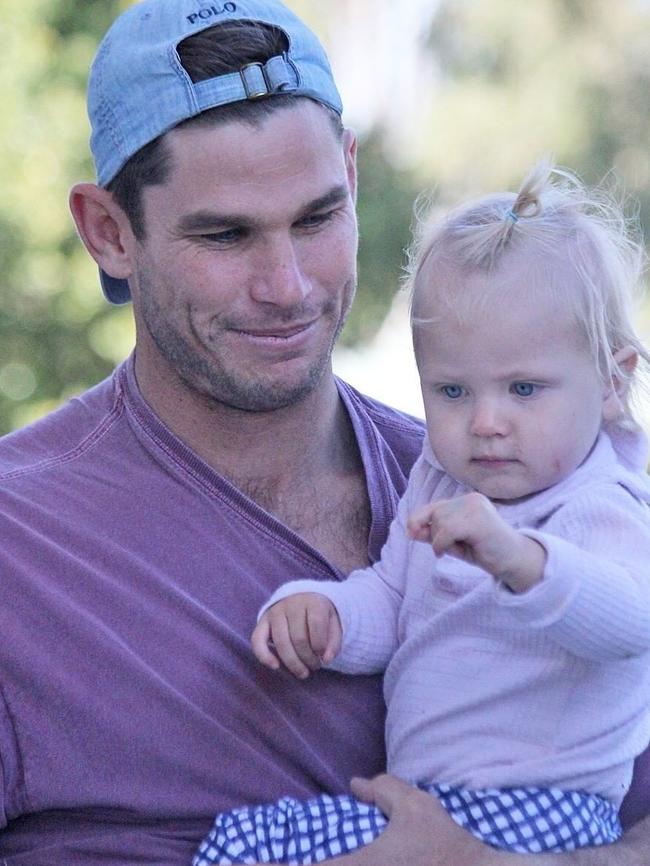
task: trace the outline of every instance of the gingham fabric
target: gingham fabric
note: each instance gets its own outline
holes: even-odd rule
[[[273,804],[240,808],[218,816],[211,831],[199,848],[191,865],[269,863],[310,864],[347,853],[370,842],[380,834],[388,822],[380,810],[346,795],[334,797],[322,795],[304,802],[286,797]],[[444,785],[422,787],[438,798],[454,820],[484,842],[498,848],[521,853],[559,852],[615,842],[622,832],[615,806],[596,795],[533,787],[472,791]]]

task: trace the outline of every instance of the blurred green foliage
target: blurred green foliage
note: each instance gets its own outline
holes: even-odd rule
[[[423,93],[417,134],[409,144],[411,163],[399,158],[380,127],[364,137],[360,149],[360,284],[357,302],[342,339],[349,344],[370,339],[383,319],[398,284],[416,190],[433,186],[441,202],[499,187],[514,187],[531,164],[547,152],[591,181],[599,180],[612,169],[639,205],[646,226],[650,220],[650,111],[650,4],[645,0],[445,0],[440,3],[424,50],[434,57],[439,77],[431,92]],[[3,98],[0,128],[0,433],[40,416],[67,396],[103,378],[131,349],[133,338],[130,310],[111,308],[103,301],[95,268],[76,237],[67,208],[67,193],[74,180],[93,178],[84,101],[85,79],[99,37],[128,0],[23,0],[2,5],[0,75]],[[289,0],[315,27],[326,20],[328,39],[337,36],[331,5],[320,0]]]
[[[94,176],[88,154],[84,90],[88,66],[94,53],[98,34],[120,8],[119,2],[24,0],[20,3],[4,5],[0,25],[0,78],[4,103],[0,115],[0,399],[0,430],[7,431],[44,413],[69,395],[104,377],[131,344],[129,314],[108,309],[98,290],[97,272],[76,237],[67,208],[68,191],[74,180]]]
[[[640,201],[642,219],[647,226],[650,216],[650,103],[650,3],[646,0],[532,0],[523,4],[504,0],[444,0],[428,35],[428,49],[435,57],[442,78],[427,107],[422,152],[418,161],[424,176],[434,174],[452,198],[486,188],[511,187],[540,155],[550,154],[580,174],[589,183],[601,181],[612,169],[628,193]]]

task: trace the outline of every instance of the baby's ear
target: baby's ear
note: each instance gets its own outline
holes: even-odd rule
[[[602,414],[604,421],[614,421],[624,413],[624,398],[629,388],[630,380],[636,368],[638,361],[638,352],[631,346],[626,346],[616,352],[613,357],[621,373],[613,375],[609,386],[605,391]]]

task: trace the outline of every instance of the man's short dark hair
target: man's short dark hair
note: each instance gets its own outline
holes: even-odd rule
[[[272,57],[282,54],[288,47],[285,35],[280,29],[264,24],[247,21],[233,21],[206,29],[182,41],[177,48],[183,66],[194,83],[238,70],[250,63],[263,63]],[[146,235],[142,197],[143,187],[164,183],[171,170],[171,156],[163,134],[146,145],[131,157],[106,187],[126,214],[136,239],[143,240]],[[212,108],[185,121],[175,128],[190,126],[212,126],[235,121],[256,125],[275,110],[293,105],[298,97],[288,94],[276,94],[255,100],[244,100]],[[320,107],[330,115],[335,134],[340,138],[343,128],[339,115],[325,106]]]

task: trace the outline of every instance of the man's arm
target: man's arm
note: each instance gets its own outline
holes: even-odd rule
[[[650,816],[628,830],[623,838],[615,844],[559,854],[521,855],[499,851],[482,843],[454,822],[435,798],[388,775],[383,775],[371,780],[355,780],[352,791],[361,799],[374,802],[390,817],[390,823],[384,833],[371,845],[331,862],[337,866],[554,866],[648,866],[650,847]]]
[[[360,799],[377,804],[390,818],[389,826],[374,842],[350,854],[323,862],[323,866],[453,866],[648,866],[650,847],[650,816],[630,828],[618,843],[558,854],[516,854],[500,851],[482,843],[452,820],[436,798],[386,774],[370,780],[353,780],[352,791]]]

